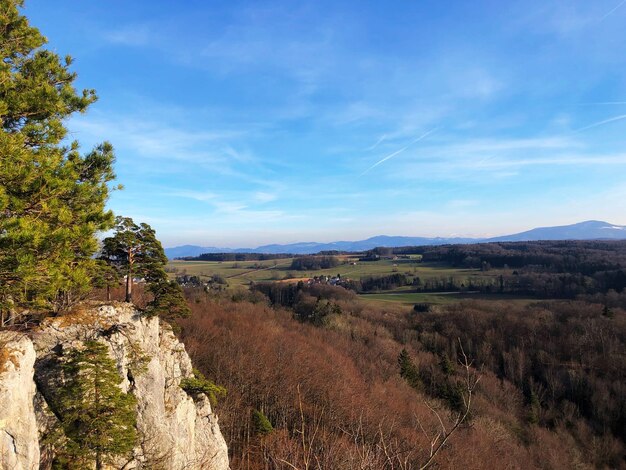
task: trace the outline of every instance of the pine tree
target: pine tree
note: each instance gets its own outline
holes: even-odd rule
[[[252,413],[253,424],[255,432],[260,435],[266,435],[271,433],[274,429],[271,423],[264,413],[260,410],[254,409]]]
[[[180,387],[187,393],[193,396],[196,396],[203,393],[209,400],[214,407],[217,404],[218,398],[226,396],[227,392],[226,388],[217,385],[207,378],[198,370],[194,368],[192,377],[183,378],[180,383]]]
[[[153,296],[153,300],[148,305],[146,310],[149,315],[156,315],[170,321],[176,318],[182,318],[190,316],[191,311],[185,299],[182,289],[179,284],[165,280],[150,285],[149,289]]]
[[[31,308],[58,309],[66,306],[89,289],[91,272],[94,262],[92,255],[97,249],[96,231],[111,228],[113,220],[112,212],[104,210],[109,191],[107,183],[114,179],[112,167],[114,156],[112,146],[106,142],[85,155],[81,155],[77,141],[67,145],[60,144],[68,132],[63,122],[76,112],[83,112],[97,99],[94,90],[75,91],[73,84],[77,76],[69,70],[73,60],[69,56],[62,59],[56,54],[43,48],[46,40],[19,11],[23,0],[0,0],[0,121],[0,311],[3,323],[14,318],[21,310]]]
[[[96,288],[102,288],[106,289],[106,297],[107,301],[111,301],[111,288],[119,285],[121,280],[119,273],[114,267],[102,260],[97,259],[92,279],[92,285]]]
[[[86,341],[83,349],[77,349],[70,352],[64,370],[66,384],[61,392],[59,408],[63,429],[68,441],[65,451],[74,464],[79,462],[95,464],[97,470],[101,469],[106,464],[112,462],[115,457],[128,455],[132,450],[136,441],[136,398],[130,393],[123,393],[119,386],[122,380],[117,370],[115,362],[109,357],[107,346],[96,341]]]
[[[185,300],[181,287],[174,282],[169,282],[165,269],[167,258],[160,242],[156,237],[156,233],[148,224],[142,223],[137,226],[131,218],[123,217],[116,217],[116,230],[113,236],[104,239],[100,258],[116,269],[120,276],[126,276],[126,302],[132,302],[133,277],[142,277],[146,282],[153,299],[147,306],[146,312],[151,315],[156,315],[169,320],[179,317],[189,316],[190,310]]]
[[[155,231],[147,224],[143,223],[137,225],[131,218],[118,216],[115,220],[115,232],[113,237],[104,238],[101,259],[115,267],[122,276],[126,276],[126,302],[132,302],[133,277],[142,277],[150,284],[161,284],[167,282],[167,276],[164,269],[167,260],[160,242],[156,237]]]
[[[398,357],[398,363],[400,370],[400,376],[407,381],[407,382],[411,387],[416,389],[420,388],[421,381],[420,379],[419,372],[417,368],[406,349],[402,349],[402,350]]]

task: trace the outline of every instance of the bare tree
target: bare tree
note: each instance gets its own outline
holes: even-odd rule
[[[459,363],[463,368],[465,372],[464,380],[463,409],[457,413],[451,425],[447,427],[440,415],[433,406],[426,402],[426,405],[436,417],[439,422],[441,428],[434,436],[430,437],[418,419],[418,423],[423,433],[430,441],[430,448],[428,458],[419,468],[421,470],[428,468],[434,461],[438,454],[450,438],[467,419],[470,414],[473,394],[476,387],[481,377],[472,368],[473,361],[469,360],[463,348],[460,338],[458,338],[459,345],[462,355],[462,360],[459,358]]]

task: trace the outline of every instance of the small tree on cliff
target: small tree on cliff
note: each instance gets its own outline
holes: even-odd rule
[[[188,316],[190,311],[180,286],[174,282],[169,282],[165,270],[167,259],[161,244],[157,238],[154,230],[147,223],[135,224],[131,218],[117,217],[115,235],[104,240],[101,258],[115,268],[121,276],[126,276],[126,302],[132,302],[132,296],[133,276],[141,277],[145,279],[153,299],[147,306],[146,312],[151,315],[158,315],[169,320],[178,317]]]
[[[146,310],[149,315],[156,315],[170,321],[176,318],[187,317],[192,313],[186,301],[181,286],[175,282],[169,282],[165,280],[150,285],[149,290],[153,295],[153,299],[148,305]]]
[[[160,242],[156,237],[155,231],[147,224],[143,223],[137,225],[131,218],[118,216],[115,220],[115,234],[111,237],[104,239],[101,258],[118,270],[122,276],[126,276],[126,292],[125,297],[127,302],[132,302],[133,277],[141,277],[151,284],[160,284],[168,281],[164,268],[167,260]]]
[[[102,259],[98,259],[93,273],[92,284],[95,288],[103,288],[106,292],[106,300],[111,301],[111,288],[120,285],[121,280],[119,271]]]
[[[64,433],[68,441],[64,449],[70,468],[87,468],[86,463],[94,463],[97,470],[110,463],[116,457],[127,455],[132,451],[136,441],[136,398],[130,393],[123,393],[119,386],[122,380],[117,370],[115,362],[109,357],[107,346],[96,341],[86,341],[83,349],[72,350],[64,367],[65,384],[60,397],[59,409]]]
[[[78,92],[73,86],[77,74],[70,71],[71,57],[62,58],[50,51],[42,48],[47,39],[20,14],[21,0],[0,0],[0,315],[2,323],[14,320],[20,310],[33,308],[58,309],[67,305],[89,290],[93,262],[92,255],[97,249],[96,232],[112,227],[113,215],[104,209],[109,192],[108,183],[115,177],[112,168],[114,157],[112,146],[106,142],[85,155],[80,154],[78,142],[61,143],[67,136],[65,121],[75,113],[84,111],[97,99],[94,90]]]

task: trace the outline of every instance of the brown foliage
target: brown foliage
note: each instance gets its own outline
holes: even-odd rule
[[[414,390],[400,377],[397,360],[400,350],[407,348],[421,373],[429,373],[434,382],[442,379],[440,352],[446,351],[454,364],[459,352],[457,340],[459,336],[469,355],[485,365],[471,412],[471,422],[460,426],[456,435],[450,438],[436,459],[438,468],[504,468],[562,468],[621,465],[622,443],[614,438],[603,439],[575,412],[568,423],[555,421],[549,429],[529,423],[527,397],[515,380],[526,375],[528,350],[515,352],[513,347],[505,347],[508,328],[482,328],[490,323],[497,307],[471,304],[454,307],[425,318],[401,307],[375,308],[350,300],[339,300],[342,314],[331,315],[322,327],[295,320],[292,311],[271,308],[264,303],[252,303],[196,292],[190,296],[191,318],[180,321],[183,340],[197,367],[213,381],[228,388],[228,395],[216,408],[230,449],[232,469],[387,469],[420,468],[428,459],[431,442],[442,427],[429,405],[441,416],[448,430],[456,418],[445,399],[437,399],[428,389]],[[256,434],[251,416],[254,409],[261,410],[270,420],[275,430],[268,434]],[[509,353],[511,379],[500,374],[488,359],[498,351]],[[463,379],[463,369],[457,366],[445,377],[452,385]],[[537,334],[547,307],[537,308],[534,330]],[[468,331],[482,335],[479,342]]]

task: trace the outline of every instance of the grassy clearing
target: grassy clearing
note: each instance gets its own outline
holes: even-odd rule
[[[457,302],[461,300],[459,295],[452,294],[444,295],[425,293],[401,293],[391,292],[393,293],[359,294],[359,299],[368,302],[383,302],[388,303],[390,302],[399,304],[412,305],[419,303],[442,304]]]
[[[257,282],[282,280],[288,277],[309,278],[316,276],[341,274],[342,277],[356,279],[368,276],[382,276],[397,273],[418,276],[423,279],[445,277],[465,278],[476,277],[482,278],[499,276],[500,272],[496,271],[483,272],[475,269],[452,268],[448,266],[432,263],[421,263],[419,259],[409,260],[384,260],[365,262],[359,262],[354,258],[344,257],[344,263],[336,267],[328,269],[311,271],[302,271],[290,270],[292,258],[276,260],[239,262],[231,261],[227,262],[185,261],[176,260],[168,262],[168,268],[177,272],[208,278],[217,274],[228,280],[230,285],[247,284],[251,281]],[[172,277],[177,273],[171,272]]]
[[[184,273],[206,279],[214,275],[222,276],[231,287],[246,286],[253,282],[289,282],[284,279],[306,280],[315,276],[341,274],[342,278],[357,279],[369,276],[382,276],[398,273],[402,273],[413,276],[418,276],[422,279],[449,277],[465,282],[470,279],[494,279],[503,274],[509,274],[510,270],[494,270],[483,272],[477,269],[456,268],[436,263],[422,263],[419,259],[383,260],[360,263],[356,257],[343,256],[341,265],[330,269],[310,271],[299,271],[290,269],[293,258],[280,259],[276,260],[236,262],[181,261],[181,260],[170,261],[168,265],[171,277]],[[431,293],[415,292],[414,286],[403,286],[391,291],[359,295],[360,299],[369,303],[405,305],[413,305],[417,303],[446,304],[472,299],[477,300],[504,301],[524,305],[537,301],[537,299],[498,294],[456,293]]]
[[[394,303],[408,305],[413,305],[418,303],[441,304],[446,304],[458,302],[465,300],[476,300],[499,301],[521,305],[526,305],[539,301],[539,299],[505,294],[456,293],[425,293],[403,292],[399,289],[389,292],[370,294],[360,294],[359,299],[368,302],[377,302]]]
[[[291,265],[292,259],[287,259],[260,261],[234,262],[185,261],[175,260],[169,262],[167,266],[170,276],[173,277],[179,274],[185,274],[198,276],[203,279],[207,279],[214,275],[219,275],[228,281],[229,285],[244,285],[250,282],[273,281],[283,279],[285,275],[284,269]],[[172,272],[175,268],[176,272]]]

